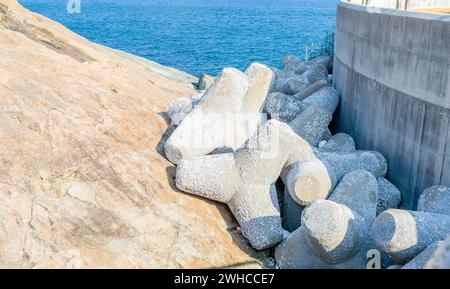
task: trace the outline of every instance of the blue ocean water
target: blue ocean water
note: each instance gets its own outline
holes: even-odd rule
[[[21,4],[33,11],[44,15],[61,23],[70,29],[92,41],[121,50],[198,75],[205,73],[215,75],[224,67],[231,66],[244,70],[252,62],[257,61],[271,66],[280,67],[283,56],[290,54],[304,56],[306,46],[312,43],[320,43],[327,32],[334,31],[337,0],[81,0],[80,13],[69,14],[66,9],[67,0],[18,0]]]

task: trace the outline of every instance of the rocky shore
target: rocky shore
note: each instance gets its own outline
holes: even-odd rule
[[[282,71],[254,63],[244,72],[228,67],[217,77],[204,75],[200,79],[178,70],[92,43],[55,22],[25,9],[14,0],[0,0],[0,268],[367,268],[369,250],[378,249],[383,268],[449,268],[450,188],[433,186],[422,193],[416,212],[401,209],[401,193],[387,178],[388,164],[380,152],[357,150],[352,136],[342,133],[332,134],[329,127],[341,97],[332,87],[332,58],[325,56],[306,62],[291,56],[285,58]]]
[[[436,266],[433,260],[448,264],[448,241],[444,242],[450,233],[450,187],[432,187],[423,192],[416,211],[397,209],[401,204],[401,193],[386,177],[389,164],[380,152],[356,150],[354,139],[349,135],[341,133],[332,135],[328,127],[339,104],[339,95],[332,87],[332,58],[325,56],[306,62],[289,55],[284,60],[284,70],[272,69],[257,63],[252,64],[245,73],[227,67],[208,88],[192,97],[175,100],[168,111],[176,128],[165,144],[166,157],[177,166],[176,185],[181,191],[227,204],[240,225],[240,230],[252,247],[258,250],[273,249],[276,266],[284,269],[339,268],[357,269],[370,268],[421,268]],[[379,264],[373,265],[368,258],[374,249],[378,250]]]

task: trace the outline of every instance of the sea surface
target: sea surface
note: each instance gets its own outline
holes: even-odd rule
[[[251,63],[256,61],[271,66],[280,67],[283,56],[292,54],[301,57],[305,57],[305,48],[312,43],[319,46],[327,32],[335,31],[335,21],[337,0],[80,0],[79,13],[68,13],[67,4],[70,0],[18,0],[27,8],[57,21],[91,41],[118,49],[197,75],[204,73],[215,75],[225,67],[231,66],[244,70]],[[77,6],[70,6],[69,12],[77,12]]]

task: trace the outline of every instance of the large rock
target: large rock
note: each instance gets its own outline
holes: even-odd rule
[[[418,206],[417,210],[427,212],[441,214],[450,215],[450,188],[442,186],[434,186],[425,190],[421,195],[418,202]]]
[[[226,206],[215,204],[177,192],[174,185],[172,165],[161,155],[167,120],[162,113],[174,99],[193,94],[194,90],[191,84],[197,81],[193,76],[131,55],[94,44],[68,30],[61,25],[24,9],[14,1],[0,0],[0,168],[0,268],[200,268],[248,266],[260,267],[258,258],[266,255],[255,252],[240,234],[231,229],[237,225]]]
[[[391,256],[396,261],[401,264],[405,264],[411,260],[428,246],[437,241],[445,239],[450,233],[450,216],[446,215],[437,214],[394,209],[389,209],[378,216],[375,221],[372,228],[372,237],[378,249]]]
[[[272,81],[273,74],[270,69],[258,63],[254,63],[247,70],[245,74],[236,69],[230,68],[224,69],[218,78],[205,94],[200,102],[191,113],[186,116],[182,122],[168,139],[165,145],[165,155],[172,163],[177,164],[183,159],[188,159],[205,155],[221,148],[230,148],[234,150],[240,147],[256,130],[260,124],[262,118],[261,111]]]

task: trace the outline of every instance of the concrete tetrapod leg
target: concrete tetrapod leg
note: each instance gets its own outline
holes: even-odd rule
[[[321,149],[321,150],[331,152],[351,152],[356,150],[355,143],[353,139],[350,135],[343,133],[339,133],[332,136]]]
[[[450,188],[442,186],[434,186],[427,189],[421,194],[418,202],[418,206],[417,210],[427,212],[441,214],[450,215]]]
[[[339,103],[339,95],[337,91],[333,88],[331,87],[326,87],[321,89],[304,100],[303,99],[303,104],[308,105],[306,106],[314,105],[321,109],[326,111],[327,112],[332,116],[337,108],[337,107]]]
[[[303,61],[294,56],[289,55],[291,56],[287,56],[283,59],[284,71],[285,72],[291,74],[302,74],[306,72],[308,68],[307,64]]]
[[[293,96],[286,95],[282,93],[271,93],[267,98],[265,105],[265,111],[270,115],[271,119],[275,119],[279,120],[283,122],[290,122],[298,116],[305,109],[305,105],[298,99]]]
[[[367,234],[369,228],[375,218],[377,202],[377,194],[378,186],[376,178],[367,171],[358,170],[350,173],[345,176],[328,200],[320,200],[313,203],[304,210],[302,217],[302,224],[306,229],[307,233],[307,237],[313,250],[321,259],[330,263],[337,264],[349,259],[354,256],[360,248],[359,244],[362,238],[370,238],[370,234]]]
[[[294,97],[295,97],[302,101],[306,99],[308,97],[325,87],[329,87],[331,86],[331,82],[328,80],[319,80],[310,85],[306,88],[295,94]]]
[[[303,211],[302,218],[302,224],[306,231],[306,237],[312,250],[322,260],[332,264],[340,263],[354,256],[359,248],[359,244],[361,237],[361,227],[364,226],[362,219],[346,206],[327,200],[319,200],[314,202]]]
[[[273,246],[282,240],[283,232],[277,197],[270,188],[280,176],[282,170],[297,161],[309,161],[315,157],[313,150],[309,144],[297,135],[293,131],[287,124],[274,120],[270,120],[260,127],[256,133],[246,142],[242,148],[233,153],[220,155],[210,155],[188,160],[183,160],[177,168],[176,185],[180,190],[217,201],[227,203],[241,226],[243,234],[250,242],[254,248],[260,250]]]
[[[427,262],[424,267],[426,269],[450,269],[450,236],[442,242],[431,257]]]
[[[302,213],[305,207],[298,204],[292,197],[288,191],[286,187],[284,191],[283,206],[283,225],[289,232],[293,232],[301,226],[301,219]]]
[[[251,65],[245,74],[233,68],[225,68],[218,78],[205,94],[198,105],[188,114],[166,142],[165,147],[165,155],[173,164],[178,164],[181,159],[187,159],[205,155],[217,149],[226,147],[237,149],[251,136],[258,127],[262,119],[261,110],[271,84],[273,73],[269,68],[257,63]]]
[[[328,196],[345,175],[353,171],[360,170],[365,170],[377,177],[383,177],[387,172],[387,163],[383,155],[378,152],[367,151],[341,152],[326,152],[316,151],[316,158],[308,162],[297,163],[293,165],[291,170],[284,176],[284,182],[294,200],[300,204],[306,206],[317,200],[326,199]]]
[[[303,138],[307,141],[313,146],[317,147],[322,138],[324,134],[328,129],[328,126],[332,120],[332,116],[326,111],[315,106],[310,106],[293,120],[289,124],[297,134]]]
[[[376,246],[379,250],[384,252],[390,256],[400,264],[405,264],[414,258],[428,246],[437,241],[445,239],[450,233],[450,216],[446,215],[423,212],[419,212],[394,209],[390,209],[380,214],[376,219],[372,227],[372,236]]]
[[[401,191],[385,178],[378,178],[378,196],[377,215],[388,209],[396,208],[400,205],[401,201]]]
[[[366,268],[367,262],[366,256],[368,251],[373,248],[373,246],[368,238],[363,238],[359,244],[360,250],[351,258],[343,262],[335,264],[328,263],[315,254],[315,253],[311,248],[310,244],[307,238],[307,233],[305,227],[301,226],[291,234],[275,248],[275,259],[278,266],[282,269],[362,269]]]
[[[291,232],[297,229],[301,224],[301,214],[304,208],[304,207],[296,202],[291,195],[286,186],[284,194],[284,213],[283,222],[285,227]],[[355,145],[353,140],[348,134],[337,134],[332,136],[323,148],[324,151],[345,152],[355,151]],[[310,182],[316,184],[321,181],[324,182],[319,187],[330,186],[331,188],[331,181],[329,178],[328,174],[322,175],[319,172],[325,172],[325,168],[321,167],[324,169],[318,171],[318,174],[308,174],[315,176],[318,180]],[[282,180],[287,184],[296,184],[294,182],[289,183],[286,179],[294,179],[294,177],[287,177],[290,173],[295,174],[297,179],[301,174],[300,170],[299,172],[296,164],[290,169]],[[308,173],[308,168],[315,169],[320,168],[321,161],[316,159],[303,166],[304,172]],[[316,166],[315,162],[320,162]]]
[[[414,258],[401,268],[404,269],[424,269],[425,266],[435,252],[438,248],[444,242],[440,241],[442,242],[435,242],[429,246]]]

